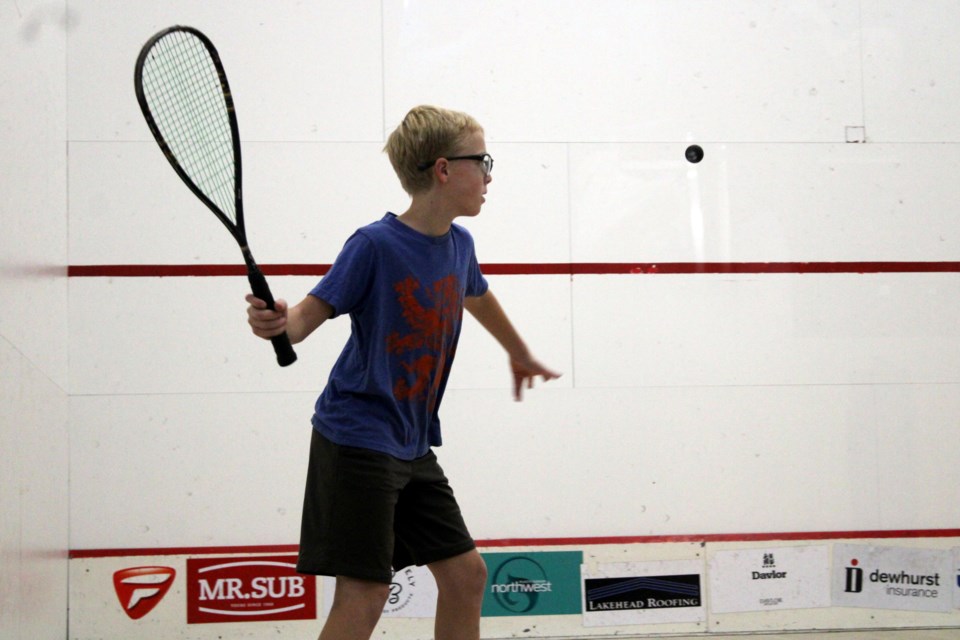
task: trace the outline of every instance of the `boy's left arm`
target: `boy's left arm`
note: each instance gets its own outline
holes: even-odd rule
[[[507,352],[513,377],[513,392],[516,400],[522,400],[522,392],[525,382],[528,389],[532,388],[535,376],[541,376],[545,381],[557,378],[562,375],[547,368],[536,360],[512,324],[492,291],[488,289],[484,294],[478,297],[466,297],[463,305],[501,345]]]

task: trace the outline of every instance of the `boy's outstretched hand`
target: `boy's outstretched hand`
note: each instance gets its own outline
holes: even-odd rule
[[[548,381],[552,379],[558,378],[562,375],[547,368],[536,360],[531,357],[523,359],[510,358],[510,365],[513,376],[513,385],[514,399],[517,401],[522,401],[523,388],[533,389],[534,384],[534,379],[538,376],[542,377],[544,381]]]

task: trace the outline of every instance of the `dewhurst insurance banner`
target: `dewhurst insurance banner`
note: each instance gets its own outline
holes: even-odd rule
[[[833,565],[833,605],[839,606],[922,611],[947,612],[952,609],[956,570],[951,550],[918,549],[899,547],[880,547],[838,544],[834,546]]]
[[[960,547],[953,548],[954,568],[954,607],[960,610]]]

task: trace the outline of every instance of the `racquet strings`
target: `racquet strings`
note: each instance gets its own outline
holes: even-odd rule
[[[174,31],[158,40],[147,55],[142,68],[142,88],[149,110],[170,154],[174,160],[206,197],[214,203],[229,220],[237,224],[233,135],[224,88],[212,56],[200,39],[188,32]]]

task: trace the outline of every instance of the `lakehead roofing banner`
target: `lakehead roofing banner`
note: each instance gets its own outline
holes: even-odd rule
[[[612,563],[600,564],[596,568],[582,567],[583,592],[584,598],[583,609],[584,627],[678,623],[702,623],[707,619],[703,595],[703,561],[695,560]]]

